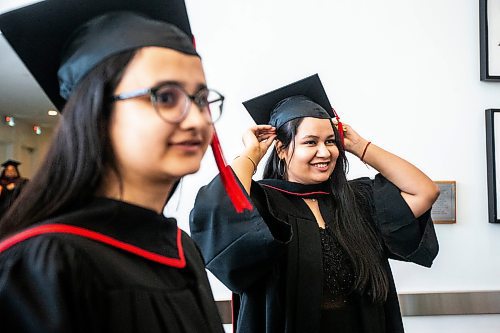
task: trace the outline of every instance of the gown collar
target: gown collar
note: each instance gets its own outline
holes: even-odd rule
[[[325,196],[331,194],[331,187],[330,180],[321,183],[315,184],[305,184],[293,182],[288,181],[279,179],[266,179],[259,181],[260,184],[267,187],[281,192],[299,197],[308,198],[317,198]]]
[[[185,263],[184,252],[182,242],[182,232],[178,227],[175,219],[166,217],[151,210],[121,201],[102,197],[95,197],[92,201],[79,209],[44,222],[43,224],[57,223],[84,228],[103,235],[119,242],[127,249],[129,245],[137,251],[128,251],[148,259],[156,257],[160,260],[153,260],[161,263],[176,262],[173,266],[182,267]]]

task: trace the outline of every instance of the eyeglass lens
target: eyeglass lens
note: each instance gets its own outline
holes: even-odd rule
[[[154,102],[156,110],[163,119],[175,122],[180,121],[186,116],[192,102],[190,97],[181,89],[173,85],[167,85],[159,88],[155,93]],[[196,94],[193,99],[200,111],[206,118],[208,122],[214,122],[220,117],[222,110],[222,104],[223,98],[217,92],[207,89],[203,89]]]

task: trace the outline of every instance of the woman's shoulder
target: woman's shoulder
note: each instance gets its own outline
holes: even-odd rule
[[[367,177],[358,177],[360,178],[356,178],[349,180],[348,181],[348,182],[352,187],[357,188],[369,188],[373,186],[374,179]]]
[[[27,231],[22,231],[4,239],[0,244],[0,261],[16,259],[29,260],[33,262],[62,258],[66,257],[66,258],[75,256],[79,249],[78,244],[65,235],[54,233],[48,233],[36,235],[24,235],[22,234]]]
[[[5,247],[0,253],[0,279],[12,279],[23,278],[29,276],[34,279],[42,279],[48,283],[54,278],[64,276],[76,276],[80,270],[78,267],[83,267],[85,260],[85,251],[67,238],[62,235],[52,234],[44,234],[21,241],[9,247]]]
[[[373,178],[365,177],[356,178],[349,181],[350,186],[356,191],[367,192],[373,194],[373,193],[377,194],[382,194],[387,192],[391,192],[395,191],[399,193],[399,191],[396,186],[387,179],[380,173],[374,176]]]
[[[368,177],[363,177],[359,178],[356,178],[348,181],[348,183],[353,192],[354,196],[359,203],[366,205],[369,204],[370,206],[373,202],[374,184],[374,180]]]

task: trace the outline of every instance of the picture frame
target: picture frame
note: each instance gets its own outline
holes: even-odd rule
[[[488,200],[488,219],[490,223],[500,223],[500,211],[499,206],[500,188],[500,184],[497,178],[497,170],[500,170],[500,160],[496,155],[496,147],[500,147],[500,109],[488,109],[485,111],[486,123],[486,146],[487,168],[487,178]]]
[[[480,6],[479,10],[480,16],[479,20],[480,26],[480,79],[483,81],[500,81],[500,2],[496,0],[480,0]]]
[[[456,223],[456,181],[450,181],[446,180],[444,181],[433,181],[438,185],[440,189],[440,194],[438,198],[434,204],[431,211],[431,215],[432,219],[435,224],[451,224]]]

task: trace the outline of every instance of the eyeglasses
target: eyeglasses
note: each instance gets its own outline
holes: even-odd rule
[[[125,100],[149,95],[152,105],[160,117],[165,121],[169,123],[179,123],[183,121],[188,114],[192,102],[194,102],[208,122],[213,123],[219,119],[222,113],[224,98],[225,97],[213,89],[203,88],[193,95],[189,95],[182,87],[174,83],[164,83],[157,86],[130,92],[121,93],[112,97],[113,101]]]

